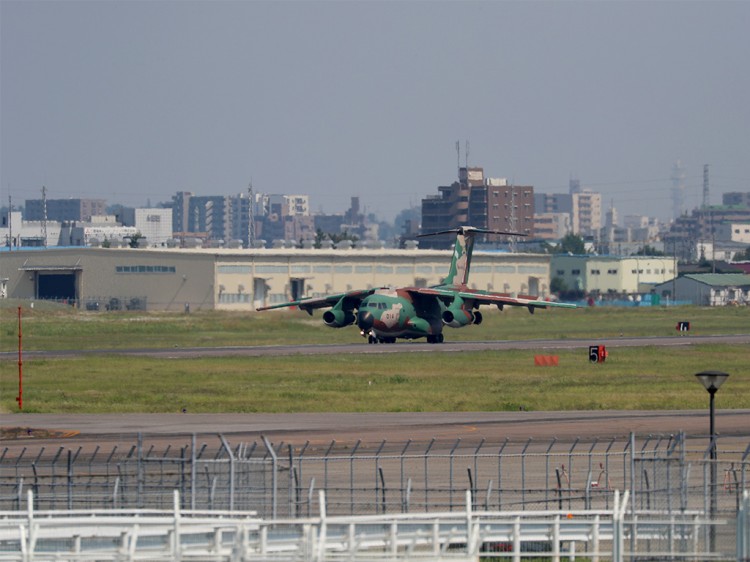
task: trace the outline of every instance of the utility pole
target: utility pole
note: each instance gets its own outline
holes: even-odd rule
[[[42,227],[43,247],[47,248],[47,207],[46,188],[44,185],[42,188],[43,214]]]
[[[715,246],[715,235],[710,204],[709,173],[709,165],[705,163],[703,171],[703,204],[705,225],[709,230],[711,236],[712,268],[712,273],[716,273]]]
[[[9,202],[8,219],[9,233],[9,237],[8,241],[9,251],[12,251],[13,247],[13,243],[12,220],[12,198],[9,194],[8,198]]]

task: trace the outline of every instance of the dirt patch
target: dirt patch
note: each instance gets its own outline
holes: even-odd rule
[[[25,427],[0,427],[0,439],[5,440],[32,439],[67,438],[78,436],[80,432],[75,430],[53,430]]]

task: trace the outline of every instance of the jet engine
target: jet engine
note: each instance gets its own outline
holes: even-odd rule
[[[323,320],[327,326],[337,328],[345,327],[354,323],[355,321],[355,316],[352,310],[344,310],[340,308],[333,308],[326,311],[323,315]]]
[[[479,324],[482,320],[482,316],[479,311],[475,312],[468,310],[462,305],[453,305],[444,311],[442,315],[443,323],[454,328],[462,327],[471,324]]]

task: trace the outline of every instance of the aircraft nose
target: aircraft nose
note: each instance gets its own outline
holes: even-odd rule
[[[359,311],[357,320],[357,324],[360,329],[366,331],[372,328],[374,321],[374,317],[370,311]]]

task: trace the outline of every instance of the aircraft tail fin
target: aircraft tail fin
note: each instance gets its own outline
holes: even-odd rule
[[[456,240],[451,263],[448,275],[445,279],[443,284],[453,286],[462,287],[467,285],[476,234],[498,234],[503,235],[526,236],[526,234],[513,232],[497,231],[467,226],[431,233],[418,235],[418,237],[432,236],[450,233],[456,233]]]

